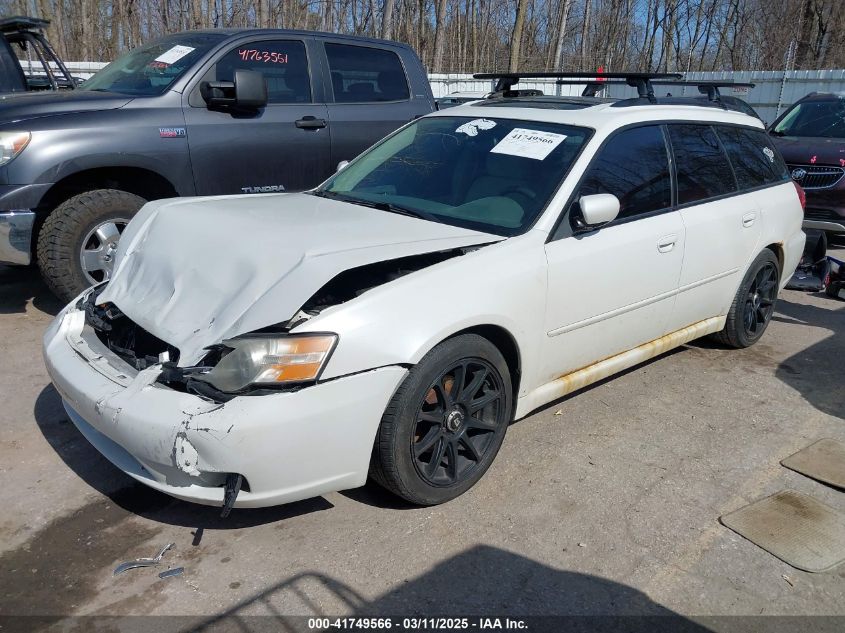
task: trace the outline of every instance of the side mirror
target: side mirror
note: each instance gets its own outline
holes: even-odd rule
[[[337,165],[336,172],[340,172],[348,166],[349,162],[348,160],[341,160]]]
[[[242,69],[234,71],[233,81],[202,82],[201,87],[201,94],[210,109],[230,108],[251,109],[255,110],[266,106],[268,99],[266,81],[261,73]]]
[[[612,221],[618,216],[620,209],[620,203],[617,197],[611,194],[603,193],[583,196],[579,200],[579,205],[581,213],[581,219],[586,228],[592,228]]]

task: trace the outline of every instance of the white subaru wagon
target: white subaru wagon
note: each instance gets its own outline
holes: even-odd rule
[[[361,486],[369,477],[414,504],[440,504],[469,490],[490,467],[513,420],[588,384],[707,334],[736,349],[754,344],[765,333],[779,291],[795,269],[803,248],[801,195],[759,120],[700,99],[610,101],[593,98],[494,97],[429,115],[410,123],[359,156],[317,189],[303,193],[151,201],[129,224],[120,240],[112,279],[83,293],[59,314],[44,336],[44,359],[69,416],[86,438],[116,466],[140,482],[181,499],[225,508],[268,506]]]

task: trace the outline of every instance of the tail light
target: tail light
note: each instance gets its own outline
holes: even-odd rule
[[[794,185],[799,198],[799,201],[803,211],[806,207],[806,194],[804,190],[797,182],[793,180]]]

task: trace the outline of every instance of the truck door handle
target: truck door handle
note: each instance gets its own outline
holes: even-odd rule
[[[674,247],[676,243],[677,239],[677,234],[672,234],[660,238],[657,244],[659,252],[664,253],[671,251]]]
[[[756,219],[756,212],[749,212],[742,216],[742,226],[746,228],[751,227],[754,223]]]
[[[320,119],[313,116],[305,116],[300,119],[295,121],[295,127],[302,129],[314,129],[325,128],[327,124],[326,123],[325,119]]]

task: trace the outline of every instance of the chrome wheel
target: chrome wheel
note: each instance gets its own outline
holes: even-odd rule
[[[90,230],[83,240],[80,255],[81,268],[83,273],[90,284],[95,284],[110,279],[114,264],[114,256],[121,234],[130,220],[124,218],[113,218],[99,224]]]

